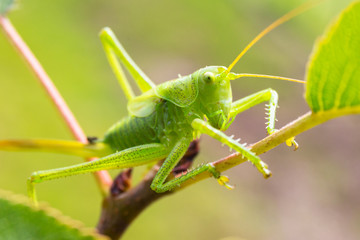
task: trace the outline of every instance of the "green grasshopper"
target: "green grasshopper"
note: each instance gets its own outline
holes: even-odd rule
[[[128,101],[128,107],[129,116],[114,124],[106,133],[103,139],[91,141],[88,145],[75,141],[53,140],[6,140],[0,141],[0,150],[18,151],[23,150],[33,150],[57,152],[84,157],[99,157],[96,160],[62,168],[35,172],[28,178],[28,192],[31,199],[36,202],[35,184],[45,181],[79,174],[103,170],[129,168],[156,162],[165,159],[152,182],[151,189],[159,193],[171,190],[191,178],[195,178],[198,174],[207,171],[222,185],[231,189],[227,177],[220,174],[211,163],[202,165],[182,175],[167,181],[168,176],[186,152],[191,141],[205,133],[240,153],[246,158],[262,173],[265,178],[272,176],[268,166],[257,156],[242,144],[223,133],[232,123],[238,114],[262,102],[269,102],[267,110],[268,117],[267,128],[268,135],[275,132],[275,115],[278,104],[278,96],[275,90],[267,89],[233,102],[230,81],[243,77],[262,77],[293,81],[303,83],[303,81],[289,78],[266,75],[252,74],[239,74],[231,72],[232,68],[249,49],[254,44],[266,34],[279,25],[306,10],[310,6],[305,4],[283,16],[264,30],[252,41],[246,47],[228,67],[220,66],[211,66],[203,68],[191,74],[161,84],[157,86],[149,79],[130,57],[110,29],[106,28],[101,31],[100,37],[110,64]],[[142,92],[140,96],[135,95],[125,75],[118,59],[129,72]],[[291,143],[295,144],[294,139],[289,139]]]

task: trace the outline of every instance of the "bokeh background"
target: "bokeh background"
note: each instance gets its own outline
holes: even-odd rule
[[[277,18],[297,6],[304,1],[296,0],[239,1],[233,0],[136,1],[94,0],[87,1],[59,0],[47,1],[29,0],[19,2],[16,10],[8,16],[46,69],[88,135],[101,137],[112,124],[126,115],[126,100],[109,67],[98,38],[98,31],[105,26],[111,27],[132,57],[154,82],[159,83],[187,74],[207,65],[229,65],[245,45],[259,32]],[[236,188],[231,192],[209,179],[178,193],[162,199],[143,212],[125,234],[124,239],[249,239],[360,239],[360,146],[359,116],[350,116],[330,121],[296,137],[301,149],[295,152],[283,145],[261,156],[270,166],[274,176],[267,181],[249,164],[243,164],[227,172]],[[43,138],[72,139],[68,130],[34,76],[6,39],[4,34],[0,34],[0,138]],[[278,28],[255,45],[236,66],[234,71],[278,75],[304,79],[306,64],[314,42],[321,35],[328,24],[351,0],[341,1],[327,1]],[[66,214],[90,227],[95,226],[100,212],[101,198],[93,178],[90,174],[45,183],[37,185],[38,197]],[[26,178],[34,171],[60,167],[82,162],[80,158],[56,154],[0,152],[0,188],[26,195]],[[280,127],[308,111],[308,107],[303,98],[304,87],[299,84],[263,79],[243,79],[232,82],[234,100],[269,87],[278,91],[280,98],[277,127]],[[241,137],[243,142],[252,143],[266,136],[263,104],[239,115],[228,133]],[[201,153],[196,162],[207,162],[229,155],[228,148],[204,135],[201,139]],[[144,168],[136,172],[138,179],[143,174]]]

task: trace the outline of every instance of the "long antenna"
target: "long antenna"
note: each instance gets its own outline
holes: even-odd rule
[[[320,0],[312,1],[310,0],[291,11],[281,17],[274,22],[257,35],[242,51],[230,65],[226,71],[226,73],[229,73],[230,71],[234,66],[249,49],[264,36],[275,28],[289,20],[302,13],[325,0]]]
[[[304,84],[306,84],[306,81],[301,80],[292,78],[277,76],[270,75],[258,74],[242,73],[238,74],[234,74],[230,73],[231,75],[230,77],[229,75],[229,80],[234,80],[243,77],[251,77],[262,78],[275,79],[282,80],[299,83]]]

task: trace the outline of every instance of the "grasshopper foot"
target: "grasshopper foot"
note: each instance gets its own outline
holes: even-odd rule
[[[223,186],[230,190],[234,188],[235,187],[229,184],[228,185],[229,179],[227,176],[223,175],[218,171],[216,169],[214,165],[210,163],[211,164],[207,164],[208,171],[213,175],[216,180],[217,178],[218,183]]]
[[[286,140],[286,145],[290,147],[294,146],[294,151],[295,151],[299,148],[299,144],[295,141],[295,137],[296,136],[292,137]],[[277,129],[271,129],[273,130],[269,130],[269,135],[270,135],[277,131]]]
[[[223,186],[224,186],[228,189],[230,190],[234,189],[234,186],[229,184],[228,185],[229,179],[228,177],[224,175],[220,175],[219,179],[218,177],[217,179],[218,183]]]
[[[263,174],[264,178],[266,179],[272,176],[272,174],[270,170],[268,169],[268,165],[262,161],[259,161],[259,162],[255,164],[255,165],[259,171]]]
[[[295,151],[299,148],[299,144],[295,141],[295,137],[292,137],[286,140],[286,145],[290,147],[293,146],[294,146],[294,151]]]
[[[35,207],[38,207],[38,204],[36,195],[35,188],[32,177],[29,177],[27,181],[27,187],[28,195],[30,199]]]

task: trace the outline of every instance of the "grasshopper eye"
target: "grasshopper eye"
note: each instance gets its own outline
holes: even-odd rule
[[[204,72],[203,78],[206,83],[210,83],[214,82],[215,78],[214,74],[211,72],[206,72],[205,74]]]

